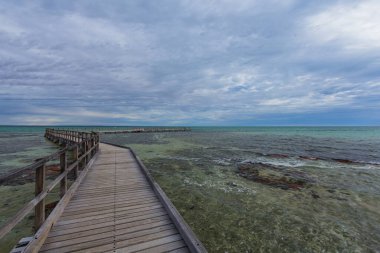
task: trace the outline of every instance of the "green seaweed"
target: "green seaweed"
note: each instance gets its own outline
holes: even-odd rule
[[[14,186],[0,186],[0,226],[2,226],[7,220],[13,216],[26,204],[34,198],[34,190],[35,184],[32,182]],[[33,236],[34,232],[33,228],[34,224],[34,214],[32,210],[14,229],[13,229],[4,237],[0,241],[0,253],[9,252],[17,243],[20,239],[24,237]],[[55,187],[52,192],[49,193],[45,200],[45,203],[49,203],[57,201],[59,198],[59,187]],[[47,179],[46,184],[48,184],[52,181]],[[70,181],[69,185],[72,183]]]

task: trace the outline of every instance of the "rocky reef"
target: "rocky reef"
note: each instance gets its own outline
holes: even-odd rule
[[[259,162],[254,162],[250,161],[248,162],[243,162],[238,164],[238,173],[240,176],[259,183],[278,188],[285,190],[291,189],[292,190],[299,190],[309,186],[316,181],[310,177],[305,173],[300,171],[292,170],[286,168],[278,167],[272,165]]]

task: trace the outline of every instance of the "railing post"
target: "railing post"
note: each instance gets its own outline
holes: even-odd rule
[[[87,141],[84,141],[83,144],[83,149],[84,153],[82,154],[86,154],[87,152]],[[87,165],[87,155],[85,155],[84,159],[84,163],[83,168]]]
[[[92,140],[93,144],[93,155],[95,155],[97,151],[96,150],[96,137],[94,133],[93,138],[93,142]]]
[[[95,147],[95,139],[92,133],[91,136],[91,149],[92,149],[91,153],[91,157],[93,157],[94,156],[96,151],[94,147]]]
[[[45,188],[45,181],[46,169],[45,164],[36,169],[35,178],[35,196],[39,195]],[[41,226],[45,220],[45,199],[42,199],[35,207],[35,230],[37,231]]]
[[[64,173],[67,168],[67,160],[66,151],[60,155],[60,173]],[[60,185],[60,197],[62,198],[65,194],[67,190],[67,175],[61,180]]]
[[[91,160],[92,156],[92,151],[93,153],[92,147],[92,143],[91,134],[88,141],[88,146],[89,146],[88,150],[90,150],[89,155],[89,160]]]
[[[86,135],[87,139],[86,137],[86,151],[87,153],[90,149],[89,141],[87,136],[89,135]],[[86,156],[86,166],[87,164],[90,160],[91,158],[90,154],[92,153],[90,151]]]
[[[78,176],[79,163],[78,159],[79,153],[79,145],[77,144],[74,149],[74,161],[77,162],[77,166],[73,169],[74,173],[74,178],[76,179]]]

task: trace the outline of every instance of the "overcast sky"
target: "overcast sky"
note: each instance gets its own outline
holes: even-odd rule
[[[45,125],[49,124],[144,125],[380,125],[380,0],[309,1],[285,0],[231,0],[209,1],[204,0],[68,1],[4,1],[0,0],[0,124],[20,124]]]

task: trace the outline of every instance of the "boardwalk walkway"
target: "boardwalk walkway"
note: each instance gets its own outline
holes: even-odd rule
[[[189,252],[187,245],[155,192],[150,185],[130,150],[101,143],[98,156],[74,195],[64,210],[61,216],[51,229],[45,242],[40,252],[71,252],[75,251],[88,252]]]
[[[101,143],[99,133],[93,132],[83,132],[46,128],[44,137],[64,147],[55,153],[38,159],[32,164],[19,169],[0,179],[0,183],[8,181],[34,172],[35,180],[35,197],[28,202],[0,227],[0,239],[4,237],[34,210],[34,225],[35,235],[28,237],[22,238],[13,249],[11,253],[62,252],[182,252],[202,253],[207,251],[187,224],[166,195],[150,174],[144,165],[132,149],[121,146]],[[48,163],[59,160],[59,170],[55,177],[47,177]],[[58,188],[59,197],[58,201],[47,203],[49,194]],[[54,210],[48,210],[53,204]],[[70,184],[68,176],[73,179]]]

